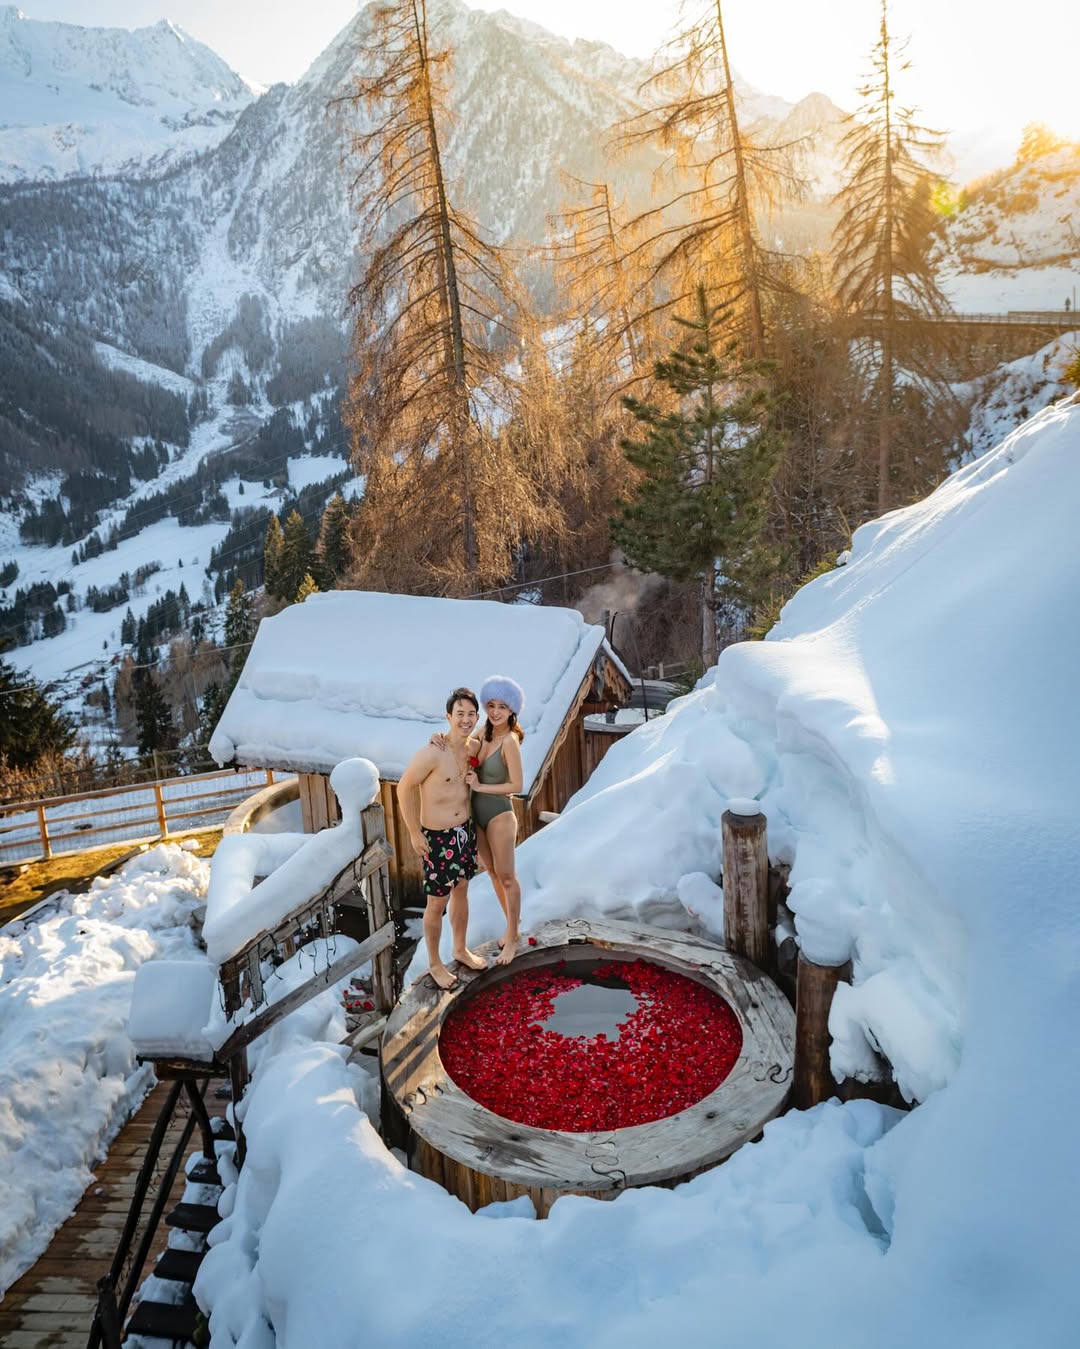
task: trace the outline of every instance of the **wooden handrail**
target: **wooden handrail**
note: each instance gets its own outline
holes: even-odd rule
[[[352,951],[341,957],[301,986],[292,990],[278,1001],[259,1012],[236,1029],[218,1051],[218,1057],[223,1060],[231,1059],[286,1016],[375,956],[393,945],[395,937],[394,923],[390,920]]]
[[[394,856],[385,838],[380,837],[373,840],[355,860],[347,864],[322,891],[307,897],[297,904],[273,927],[261,930],[221,962],[222,971],[241,966],[247,958],[261,947],[280,945],[286,938],[294,933],[299,919],[317,906],[336,903],[347,893],[361,884]]]

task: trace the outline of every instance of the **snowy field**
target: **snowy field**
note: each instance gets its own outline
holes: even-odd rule
[[[57,894],[28,921],[15,920],[0,929],[0,1294],[44,1251],[51,1237],[77,1203],[109,1145],[154,1082],[150,1068],[136,1066],[126,1024],[135,970],[146,960],[159,957],[178,960],[198,957],[191,920],[205,893],[210,867],[181,846],[164,844],[131,861],[117,876],[97,880],[85,895]]]

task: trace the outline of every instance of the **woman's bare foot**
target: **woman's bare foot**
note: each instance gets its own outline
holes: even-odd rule
[[[452,989],[457,983],[457,976],[442,964],[432,966],[429,970],[430,977],[440,990],[445,991]]]
[[[518,935],[507,934],[499,943],[501,948],[496,964],[502,966],[509,965],[517,955]]]
[[[485,969],[487,965],[485,960],[474,953],[467,946],[461,951],[454,950],[452,958],[460,964],[472,969],[477,970]]]

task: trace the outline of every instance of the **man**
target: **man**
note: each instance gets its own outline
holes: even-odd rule
[[[485,962],[467,948],[468,881],[477,871],[476,829],[471,818],[471,795],[465,781],[469,768],[466,743],[479,718],[479,703],[473,690],[458,687],[447,698],[446,710],[449,729],[443,748],[429,743],[415,754],[398,783],[398,803],[413,849],[423,858],[426,901],[423,926],[431,977],[440,989],[451,989],[457,982],[456,976],[442,962],[439,949],[443,914],[449,904],[454,961],[473,969],[485,969]]]

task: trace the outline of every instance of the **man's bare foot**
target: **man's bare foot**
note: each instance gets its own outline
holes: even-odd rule
[[[429,968],[429,974],[433,981],[440,990],[445,991],[454,988],[457,982],[457,977],[443,963]]]
[[[474,953],[469,948],[465,947],[462,951],[453,951],[453,959],[460,964],[472,969],[477,970],[485,969],[487,966],[485,960]]]
[[[497,965],[504,966],[509,965],[517,955],[518,938],[516,934],[512,939],[508,937],[500,940],[500,945],[501,949],[496,961]]]

